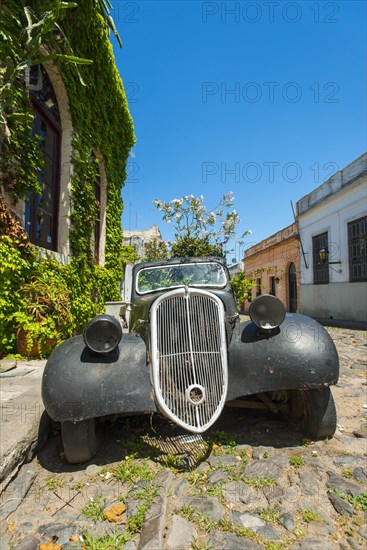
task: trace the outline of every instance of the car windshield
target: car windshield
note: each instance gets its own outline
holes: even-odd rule
[[[198,263],[182,264],[144,268],[139,271],[137,277],[136,289],[139,294],[147,293],[153,291],[172,287],[185,286],[216,287],[221,288],[226,285],[227,279],[223,266],[215,262],[209,263]]]

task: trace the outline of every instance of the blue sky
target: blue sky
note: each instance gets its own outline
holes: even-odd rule
[[[233,191],[241,222],[238,233],[250,228],[253,234],[247,237],[246,246],[258,242],[293,222],[290,200],[295,202],[366,151],[366,3],[361,1],[253,1],[138,1],[112,0],[112,14],[123,42],[123,48],[119,49],[116,41],[112,39],[118,68],[122,77],[135,127],[137,142],[129,166],[129,175],[123,191],[125,206],[122,225],[126,229],[143,229],[158,223],[164,239],[173,238],[172,230],[152,203],[152,199],[168,200],[188,194],[204,195],[206,205],[213,208],[224,193]]]

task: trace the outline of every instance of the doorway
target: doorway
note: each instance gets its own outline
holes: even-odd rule
[[[292,314],[297,312],[297,281],[296,268],[294,263],[291,263],[289,267],[288,276],[289,299],[289,310]]]

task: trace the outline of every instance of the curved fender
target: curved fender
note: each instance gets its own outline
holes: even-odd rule
[[[313,388],[337,383],[339,374],[339,360],[334,343],[327,331],[317,322],[311,318],[300,314],[287,314],[283,323],[272,334],[266,335],[261,334],[255,324],[249,321],[238,324],[235,328],[229,349],[229,384],[227,396],[227,400],[242,396],[263,392],[276,390]]]
[[[124,334],[118,348],[106,356],[91,353],[85,346],[82,335],[71,338],[60,344],[52,353],[46,365],[42,382],[42,398],[46,409],[51,418],[57,421],[64,421],[68,420],[77,421],[83,419],[123,413],[146,412],[156,411],[152,387],[150,381],[149,367],[146,362],[146,346],[141,337],[134,334]]]

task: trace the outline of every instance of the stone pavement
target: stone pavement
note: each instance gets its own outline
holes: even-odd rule
[[[44,409],[41,397],[41,379],[45,362],[34,360],[26,361],[0,360],[0,394],[1,406],[0,429],[0,484],[5,485],[7,478],[13,473],[25,462],[32,459],[37,446],[44,438],[46,425],[41,420]]]
[[[65,463],[59,430],[54,430],[45,446],[30,463],[22,466],[16,478],[0,496],[1,549],[38,550],[40,544],[53,544],[52,550],[124,548],[128,550],[256,550],[361,550],[366,547],[367,531],[364,513],[367,507],[367,471],[366,467],[367,405],[366,387],[367,357],[366,331],[329,328],[338,350],[341,363],[340,381],[333,391],[338,413],[338,428],[332,440],[316,442],[307,440],[272,413],[227,408],[214,427],[202,437],[185,434],[160,416],[123,418],[114,423],[101,423],[96,431],[101,445],[92,463],[71,466]],[[20,365],[19,375],[10,377],[11,371],[1,378],[6,407],[7,433],[13,432],[14,446],[24,424],[34,423],[42,414],[39,396],[40,369],[33,362]],[[23,441],[36,442],[37,433],[24,429]],[[31,392],[38,406],[31,408]]]

